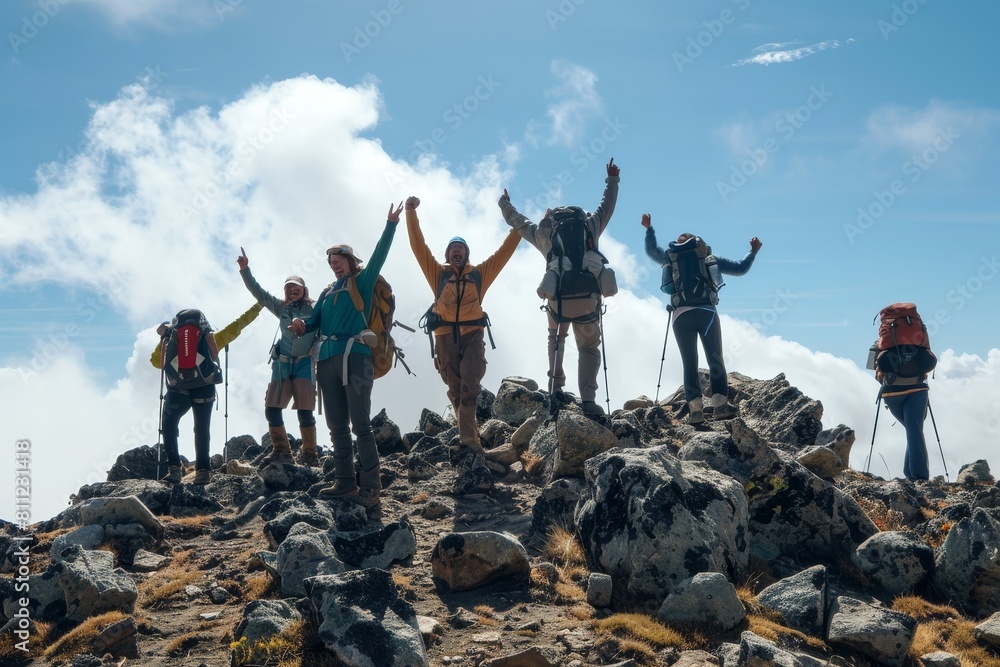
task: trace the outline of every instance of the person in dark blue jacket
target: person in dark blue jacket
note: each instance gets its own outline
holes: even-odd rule
[[[714,417],[720,419],[730,418],[736,415],[736,407],[728,400],[728,382],[723,353],[721,325],[716,307],[718,290],[723,284],[721,275],[742,275],[749,271],[762,244],[756,236],[750,239],[750,251],[740,262],[715,256],[701,238],[688,233],[682,234],[664,250],[657,246],[655,233],[651,225],[651,215],[642,214],[641,225],[646,228],[645,247],[648,256],[664,268],[661,290],[670,295],[670,303],[667,307],[672,313],[674,334],[682,359],[685,398],[689,412],[687,421],[690,425],[704,422],[702,391],[698,373],[698,338],[702,342],[709,368],[712,395],[710,401]]]

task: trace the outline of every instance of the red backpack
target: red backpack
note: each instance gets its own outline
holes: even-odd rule
[[[880,351],[876,359],[876,367],[883,372],[902,377],[917,377],[931,372],[936,367],[937,359],[930,349],[928,331],[917,311],[915,304],[903,302],[892,304],[882,309],[877,317],[880,321],[878,334],[877,347]]]
[[[178,313],[169,331],[166,343],[163,347],[163,369],[166,382],[173,389],[186,390],[222,382],[222,374],[217,362],[212,359],[206,335],[210,332],[201,310],[187,309]]]

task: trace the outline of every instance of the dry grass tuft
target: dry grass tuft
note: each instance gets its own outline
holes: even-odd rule
[[[934,604],[918,596],[898,596],[893,601],[891,609],[909,615],[918,621],[948,619],[959,619],[963,616],[952,606]]]
[[[192,560],[193,551],[185,551],[177,553],[171,562],[164,568],[151,574],[149,578],[139,584],[139,605],[146,608],[156,608],[161,607],[171,602],[173,598],[184,591],[185,587],[202,577],[202,573],[196,570],[187,569],[186,565]]]
[[[881,532],[902,530],[905,526],[902,513],[889,507],[886,503],[875,499],[867,498],[862,496],[855,490],[853,493],[854,498],[858,504]]]
[[[251,601],[265,598],[277,591],[278,587],[275,578],[270,574],[266,572],[248,577],[244,586],[244,600]]]
[[[703,638],[693,633],[687,636],[681,632],[663,624],[651,616],[637,613],[618,613],[592,623],[595,631],[599,637],[609,635],[621,638],[626,638],[657,647],[670,647],[682,650],[690,650],[700,648],[706,648]]]
[[[575,534],[569,529],[562,527],[553,527],[548,533],[542,552],[542,556],[557,564],[567,566],[571,565],[582,566],[586,564],[586,559],[584,551]]]
[[[909,615],[917,620],[918,624],[909,653],[915,661],[919,656],[936,651],[946,651],[959,657],[963,665],[975,665],[979,667],[1000,667],[1000,658],[976,640],[974,629],[977,623],[962,616],[960,612],[951,606],[934,604],[916,596],[900,596],[893,601],[892,609]]]
[[[567,611],[567,615],[577,620],[582,621],[590,620],[593,618],[594,610],[589,604],[579,604],[573,606]]]
[[[427,491],[416,493],[411,499],[411,502],[417,504],[428,502],[430,495]]]
[[[214,515],[210,514],[203,515],[184,517],[161,516],[160,520],[165,526],[170,525],[188,527],[196,527],[200,528],[211,524]]]
[[[826,650],[827,646],[821,638],[814,637],[783,625],[779,620],[763,615],[750,615],[748,618],[749,630],[759,636],[776,643],[781,644],[783,639],[794,638],[799,642],[817,650]]]
[[[210,641],[212,638],[200,631],[192,631],[179,636],[169,643],[165,649],[167,654],[174,657],[180,657],[185,653],[203,641]]]
[[[108,626],[126,618],[126,615],[118,611],[113,611],[87,619],[64,635],[46,649],[43,654],[44,658],[51,662],[62,660],[67,660],[76,654],[89,651],[89,643],[101,633]]]
[[[304,648],[309,642],[307,635],[305,623],[301,621],[297,621],[280,633],[266,640],[261,640],[250,645],[245,637],[241,637],[239,641],[230,644],[233,665],[257,665],[284,664],[291,665],[306,664],[302,659]]]
[[[544,466],[545,462],[544,458],[529,454],[525,454],[522,458],[524,466],[524,470],[526,475],[533,477],[540,475],[544,470]]]

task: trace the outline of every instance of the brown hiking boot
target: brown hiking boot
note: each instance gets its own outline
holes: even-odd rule
[[[289,440],[284,426],[271,426],[269,428],[272,450],[270,454],[262,460],[259,467],[262,468],[268,465],[295,464],[292,455]]]
[[[161,480],[162,481],[169,484],[177,484],[181,482],[183,475],[183,469],[179,466],[169,466],[167,473]]]
[[[209,483],[211,478],[211,471],[208,469],[197,469],[195,475],[193,482],[193,484],[198,485],[205,485]]]
[[[358,493],[355,501],[370,511],[374,508],[380,508],[381,504],[380,499],[380,490],[373,488],[361,488]]]
[[[321,488],[317,495],[322,498],[356,498],[359,494],[359,490],[355,478],[337,478],[332,486]]]
[[[692,425],[701,424],[705,422],[703,411],[703,400],[700,396],[688,402],[689,414],[687,418],[687,424]]]
[[[316,426],[300,427],[302,442],[299,464],[304,466],[315,467],[320,467],[320,460],[318,455]]]

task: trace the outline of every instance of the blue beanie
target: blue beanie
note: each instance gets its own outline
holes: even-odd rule
[[[462,237],[456,236],[451,238],[448,243],[446,247],[446,253],[452,244],[456,243],[460,243],[465,246],[467,252],[469,251],[469,247],[466,241]]]

